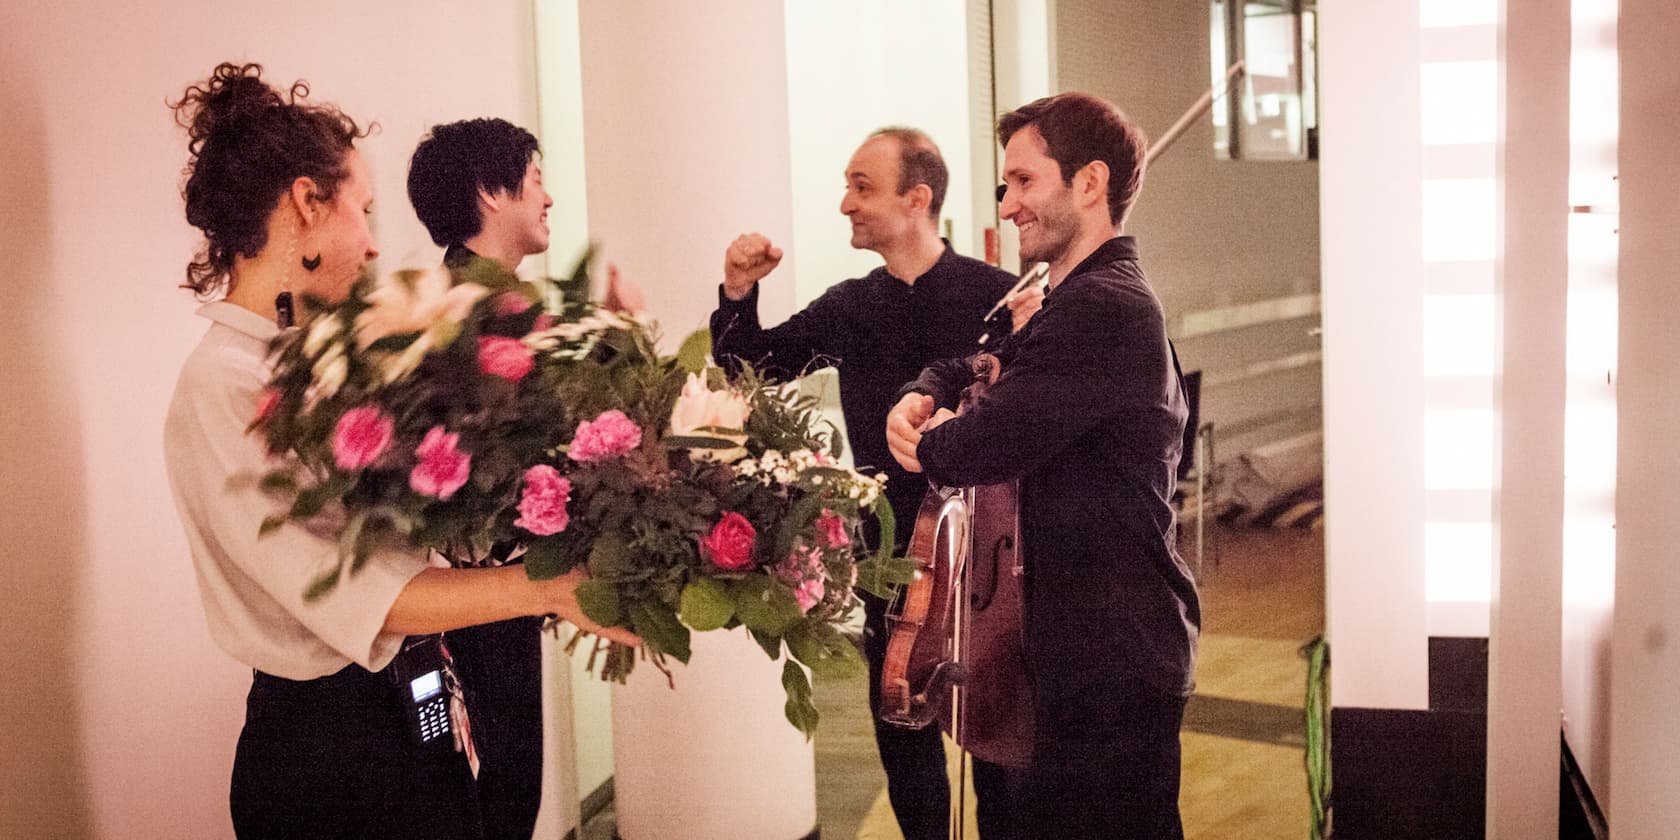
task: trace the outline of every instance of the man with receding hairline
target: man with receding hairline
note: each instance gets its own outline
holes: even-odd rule
[[[856,150],[845,170],[846,190],[839,209],[850,221],[852,247],[878,252],[886,264],[862,277],[840,282],[780,326],[766,329],[757,320],[758,283],[778,265],[784,253],[761,234],[743,234],[726,249],[723,282],[711,321],[714,356],[727,365],[741,360],[782,379],[832,365],[838,368],[841,402],[855,462],[861,470],[887,472],[886,493],[898,524],[896,546],[902,554],[928,482],[901,469],[887,449],[882,423],[901,385],[934,360],[972,352],[987,327],[983,316],[1012,286],[1016,278],[983,262],[959,255],[938,234],[938,222],[949,176],[936,146],[922,131],[894,127],[876,131]],[[866,604],[865,651],[870,667],[870,701],[877,743],[895,816],[907,840],[945,840],[949,835],[950,790],[940,728],[904,729],[879,721],[880,679],[887,642],[884,601],[862,593]],[[1012,839],[1008,772],[1002,767],[977,761],[974,770],[981,834],[988,840]],[[992,330],[996,336],[1029,319],[1041,298],[1036,289],[1016,297],[1007,323]],[[872,522],[865,536],[872,545],[879,539]]]
[[[982,400],[959,417],[952,413],[962,387],[972,378],[965,359],[933,364],[908,386],[887,419],[889,447],[902,466],[947,486],[974,486],[1020,479],[1025,598],[1024,633],[1036,737],[1021,804],[1032,838],[1183,838],[1177,803],[1180,768],[1179,728],[1192,681],[1200,615],[1196,585],[1176,549],[1172,498],[1187,412],[1176,359],[1165,334],[1163,313],[1139,266],[1136,240],[1119,234],[1143,178],[1144,136],[1111,104],[1088,94],[1068,93],[1035,101],[1000,118],[997,131],[1005,150],[1001,214],[1019,227],[1022,260],[1050,263],[1050,289],[1037,316],[995,350],[1003,372]]]

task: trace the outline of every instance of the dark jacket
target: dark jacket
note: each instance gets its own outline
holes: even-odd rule
[[[731,301],[719,289],[719,306],[710,319],[714,357],[727,366],[743,360],[776,377],[786,379],[828,366],[838,367],[841,403],[855,465],[866,474],[887,473],[886,493],[897,520],[899,547],[905,544],[928,484],[924,478],[904,471],[891,456],[885,440],[885,416],[898,399],[900,388],[933,361],[974,352],[977,340],[987,327],[981,318],[1014,284],[1014,276],[978,260],[956,254],[948,245],[936,264],[912,284],[893,276],[883,267],[836,285],[778,327],[766,329],[758,322],[758,286],[742,301]],[[991,333],[998,339],[1009,332],[1007,309]]]
[[[1138,691],[1138,682],[1179,697],[1191,690],[1200,616],[1194,580],[1176,550],[1172,497],[1187,411],[1176,365],[1165,334],[1163,314],[1138,265],[1135,239],[1117,236],[1096,250],[1047,296],[1042,309],[1025,328],[998,347],[1002,377],[969,411],[925,434],[916,453],[929,478],[942,485],[965,486],[1021,479],[1027,607],[1026,643],[1039,725],[1046,738],[1100,738],[1125,725],[1102,712],[1113,692]],[[905,390],[931,394],[941,407],[953,407],[971,376],[963,359],[933,365]]]

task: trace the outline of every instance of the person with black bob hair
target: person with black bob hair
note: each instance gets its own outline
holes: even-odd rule
[[[406,189],[416,213],[435,243],[446,248],[444,265],[458,268],[475,258],[492,259],[511,272],[527,257],[547,250],[550,238],[545,213],[553,202],[543,186],[539,142],[529,131],[498,118],[477,118],[433,126],[411,156]],[[486,840],[524,840],[532,835],[541,801],[543,754],[541,617],[523,616],[452,631],[446,637],[456,660],[482,761],[477,780]],[[517,561],[513,543],[496,544],[485,561],[491,566]]]
[[[257,532],[272,503],[255,482],[235,479],[262,474],[269,458],[262,441],[247,432],[269,374],[270,341],[291,324],[294,299],[343,300],[363,267],[378,255],[367,222],[374,196],[369,168],[354,145],[368,132],[334,106],[310,103],[303,81],[280,91],[262,79],[260,65],[223,63],[169,106],[189,137],[183,192],[187,219],[206,239],[187,269],[185,286],[207,302],[198,311],[212,323],[183,365],[164,425],[164,452],[171,488],[190,549],[211,636],[228,654],[254,670],[232,772],[229,810],[239,838],[481,838],[479,807],[467,753],[425,746],[410,734],[408,685],[393,680],[394,665],[415,650],[444,650],[433,642],[442,631],[520,616],[555,614],[588,630],[634,645],[639,640],[619,629],[602,629],[583,616],[575,597],[582,570],[549,581],[530,581],[519,567],[472,569],[435,568],[421,552],[386,548],[374,552],[364,568],[315,601],[304,593],[319,570],[337,562],[338,543],[291,523],[260,539]]]

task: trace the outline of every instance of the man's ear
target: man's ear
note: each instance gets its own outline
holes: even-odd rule
[[[481,213],[486,212],[494,212],[499,210],[501,195],[501,191],[493,193],[482,188],[478,188],[478,197]]]
[[[1075,178],[1078,202],[1083,208],[1094,204],[1107,205],[1110,170],[1105,161],[1093,160],[1080,169]]]
[[[316,200],[318,193],[316,182],[310,177],[305,176],[294,179],[288,194],[289,201],[304,224],[311,224],[315,221],[316,207]]]
[[[912,210],[919,215],[927,213],[932,201],[932,191],[930,186],[926,184],[916,184],[904,194]]]

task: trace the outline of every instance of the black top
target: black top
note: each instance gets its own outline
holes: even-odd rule
[[[1042,309],[1026,326],[995,349],[1004,371],[994,386],[964,414],[926,433],[917,456],[930,479],[949,486],[983,485],[1021,478],[1023,544],[1026,572],[1028,659],[1036,676],[1084,686],[1062,698],[1072,705],[1042,711],[1052,716],[1078,708],[1100,716],[1100,688],[1141,679],[1163,691],[1184,695],[1191,690],[1201,612],[1192,576],[1176,551],[1172,499],[1187,410],[1160,307],[1138,265],[1134,238],[1112,238],[1089,256],[1045,299]],[[965,361],[950,360],[930,367],[905,390],[931,394],[939,406],[952,408],[970,377]]]
[[[719,286],[719,305],[710,320],[713,356],[732,370],[740,359],[778,378],[790,378],[831,365],[839,369],[841,403],[855,465],[868,475],[880,470],[888,475],[886,492],[897,522],[896,541],[901,549],[907,543],[917,510],[927,489],[926,479],[905,472],[890,455],[885,439],[885,419],[903,386],[934,361],[973,353],[987,326],[981,319],[1017,278],[984,262],[954,253],[948,242],[937,263],[911,284],[891,275],[884,267],[836,285],[780,326],[764,330],[758,321],[758,286],[742,301],[731,301]],[[991,333],[996,338],[1008,333],[1009,311],[1001,311]]]

